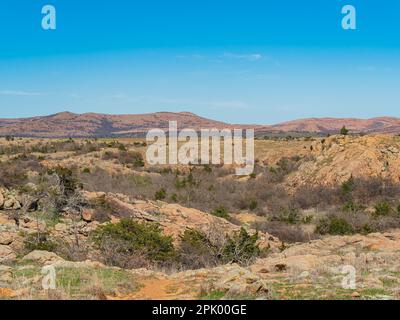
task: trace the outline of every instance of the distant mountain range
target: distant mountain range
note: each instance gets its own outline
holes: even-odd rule
[[[344,125],[352,133],[380,133],[395,134],[400,133],[400,119],[392,117],[383,117],[368,119],[340,118],[315,118],[295,120],[274,125],[250,125],[230,124],[201,117],[189,112],[161,112],[145,114],[119,115],[113,115],[93,113],[77,114],[69,112],[61,112],[53,115],[13,119],[0,119],[0,136],[9,135],[23,137],[46,137],[50,138],[81,137],[134,137],[144,136],[149,130],[154,128],[167,129],[169,121],[178,121],[178,130],[185,128],[191,128],[197,130],[215,128],[219,129],[228,128],[255,128],[256,134],[303,133],[328,134],[338,133]]]
[[[295,120],[278,124],[277,125],[267,126],[268,130],[274,131],[291,132],[306,132],[326,134],[331,133],[338,133],[343,126],[350,130],[351,133],[358,133],[375,134],[379,133],[384,134],[396,134],[400,133],[400,118],[390,117],[379,117],[368,119],[346,118],[312,118]]]

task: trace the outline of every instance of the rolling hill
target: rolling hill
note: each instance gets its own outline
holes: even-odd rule
[[[189,128],[197,130],[214,128],[218,129],[229,128],[254,128],[258,134],[269,133],[316,133],[320,134],[337,133],[344,125],[353,133],[380,133],[395,134],[400,133],[400,119],[392,117],[383,117],[368,119],[342,118],[315,118],[295,120],[274,125],[236,125],[204,118],[189,112],[161,112],[145,114],[119,115],[113,115],[94,113],[77,114],[69,112],[63,112],[51,115],[27,118],[7,119],[0,119],[0,136],[39,137],[51,138],[74,137],[120,137],[143,136],[151,129],[155,128],[166,129],[169,121],[178,121],[178,129]]]

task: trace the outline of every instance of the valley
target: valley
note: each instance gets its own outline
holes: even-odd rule
[[[285,139],[256,139],[255,144],[255,171],[249,176],[235,176],[233,165],[150,165],[145,161],[146,143],[141,138],[105,139],[57,139],[17,138],[0,140],[0,297],[4,299],[106,299],[110,300],[157,299],[399,299],[400,201],[399,138],[391,135],[346,136],[333,135],[328,137],[309,137]],[[56,290],[42,290],[43,266],[54,266]],[[355,268],[356,287],[352,289],[342,287],[344,266]]]

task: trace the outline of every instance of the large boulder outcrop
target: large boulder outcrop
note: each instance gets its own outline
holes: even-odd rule
[[[303,185],[334,185],[340,184],[352,177],[357,178],[363,178],[378,177],[391,179],[395,182],[399,182],[400,178],[400,156],[399,158],[400,145],[399,141],[395,138],[391,136],[378,135],[376,136],[364,136],[360,137],[342,136],[334,136],[314,141],[308,150],[308,160],[302,162],[298,170],[288,177],[287,184],[291,187],[297,187]]]
[[[13,280],[13,270],[12,268],[8,266],[0,265],[0,283],[11,283]]]
[[[9,261],[13,261],[16,259],[16,255],[12,249],[9,246],[5,245],[0,245],[0,263],[9,262]]]
[[[16,233],[7,231],[1,231],[0,229],[0,245],[10,245],[16,237],[17,236]]]
[[[16,192],[11,190],[8,190],[4,188],[0,187],[0,209],[9,210],[18,210],[22,208],[21,202]]]
[[[113,217],[114,222],[119,220],[119,218],[128,217],[141,221],[146,221],[158,223],[162,227],[165,234],[172,236],[175,243],[179,243],[182,235],[188,229],[194,229],[199,230],[207,234],[214,233],[218,235],[225,234],[230,234],[240,231],[240,227],[232,223],[227,220],[201,211],[193,208],[187,208],[177,204],[170,204],[159,201],[157,202],[150,201],[132,200],[126,196],[109,193],[100,195],[102,198],[113,211],[118,213],[118,217]],[[260,238],[259,245],[263,248],[269,248],[273,251],[278,251],[281,243],[277,238],[265,233],[259,232]],[[90,193],[85,193],[85,197],[92,200],[96,198]],[[249,229],[249,232],[253,233],[257,231]]]
[[[34,250],[22,258],[22,261],[29,261],[37,263],[42,265],[46,265],[55,263],[56,262],[63,261],[65,260],[55,254],[56,253],[46,251],[38,250]]]

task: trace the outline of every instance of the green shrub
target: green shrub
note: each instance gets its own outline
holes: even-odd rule
[[[302,223],[305,224],[309,224],[313,221],[314,217],[311,215],[307,215],[302,218]]]
[[[171,237],[163,235],[159,226],[151,223],[139,223],[130,219],[123,219],[115,224],[108,224],[98,227],[91,235],[91,239],[97,249],[100,250],[107,263],[123,267],[136,267],[137,260],[132,264],[130,259],[140,257],[150,263],[165,263],[173,261],[176,257],[176,252],[173,245]]]
[[[134,142],[134,146],[137,147],[146,147],[147,145],[147,143],[145,142]]]
[[[172,169],[169,167],[165,167],[167,168],[162,168],[162,171],[161,169],[160,174],[165,175],[170,174],[172,173]]]
[[[176,174],[175,187],[177,189],[185,189],[185,188],[198,186],[199,182],[194,179],[194,176],[192,170],[190,172],[187,176],[181,179],[177,176],[180,174],[178,170],[177,170]]]
[[[124,144],[119,144],[118,146],[118,150],[121,151],[127,151],[127,150]]]
[[[249,205],[249,209],[252,211],[256,209],[258,205],[258,202],[255,200],[251,200],[250,204]]]
[[[184,179],[179,179],[177,176],[175,183],[175,188],[179,190],[180,189],[184,189],[186,186],[186,179],[182,178]]]
[[[261,250],[257,244],[259,237],[257,232],[253,235],[251,235],[242,227],[240,231],[231,237],[228,237],[228,241],[223,250],[223,255],[222,259],[227,263],[232,263],[247,264],[260,255]]]
[[[259,238],[257,233],[251,235],[243,228],[231,236],[224,236],[217,242],[215,238],[212,242],[209,237],[203,232],[196,230],[186,230],[181,239],[180,260],[184,267],[192,268],[199,268],[217,266],[215,265],[230,263],[237,263],[243,265],[247,265],[262,253],[262,252],[257,243]]]
[[[361,232],[364,234],[368,234],[373,232],[375,231],[373,227],[370,225],[372,224],[366,223],[362,226],[362,228]]]
[[[276,220],[290,224],[296,224],[301,220],[300,217],[298,210],[294,208],[287,208],[282,210]]]
[[[330,218],[325,218],[320,220],[318,226],[317,224],[316,233],[323,234],[340,235],[352,234],[355,232],[354,228],[344,219],[342,218],[332,217],[328,217]]]
[[[386,201],[382,201],[378,203],[377,203],[374,208],[375,208],[375,215],[378,216],[386,216],[390,214],[391,208],[390,204]]]
[[[352,176],[348,179],[348,180],[342,183],[341,187],[341,191],[343,195],[347,195],[351,193],[353,191],[354,187],[354,180]]]
[[[269,172],[274,174],[278,173],[277,169],[276,168],[271,166],[270,168],[269,166]]]
[[[52,252],[57,248],[57,244],[54,242],[48,239],[48,237],[49,237],[47,233],[35,233],[28,235],[24,240],[24,245],[25,249],[29,251],[40,250]]]
[[[343,126],[340,131],[341,136],[342,135],[346,135],[344,136],[348,135],[349,131],[345,126]]]
[[[219,264],[220,257],[218,254],[219,250],[217,245],[212,243],[203,232],[196,230],[191,230],[187,229],[181,237],[180,254],[180,261],[185,268],[195,269],[207,267],[213,267]]]
[[[155,196],[155,200],[164,200],[166,197],[166,190],[163,188],[159,189],[161,190],[156,191]]]
[[[175,192],[171,197],[171,201],[172,201],[176,203],[177,203],[179,199],[178,200],[178,196]]]
[[[75,174],[74,173],[71,169],[59,166],[55,168],[48,170],[48,174],[53,175],[51,174],[55,174],[59,177],[60,181],[60,184],[63,186],[65,195],[68,196],[72,195],[78,187],[79,185],[78,181]]]
[[[130,153],[129,151],[129,156],[131,160],[130,160],[133,166],[133,167],[137,168],[138,167],[144,167],[145,165],[144,159],[142,154],[140,152],[136,152],[132,151]]]
[[[128,151],[119,149],[119,151],[118,152],[108,151],[104,152],[103,156],[102,157],[103,160],[116,160],[121,164],[134,167],[135,168],[140,167],[144,167],[145,164],[143,156],[140,152],[134,151]]]
[[[362,206],[358,204],[351,200],[352,201],[348,201],[342,208],[343,211],[346,212],[355,213],[361,210],[362,208]]]
[[[90,174],[91,173],[90,168],[87,167],[83,169],[82,172],[82,173],[86,174]]]
[[[188,229],[186,229],[184,233],[181,237],[181,240],[182,244],[190,245],[191,247],[195,248],[201,252],[205,252],[209,251],[208,249],[212,246],[210,242],[204,233],[198,230]]]
[[[213,215],[218,217],[225,218],[225,219],[229,218],[229,215],[227,209],[223,206],[219,206],[219,207],[215,209],[210,213]]]

